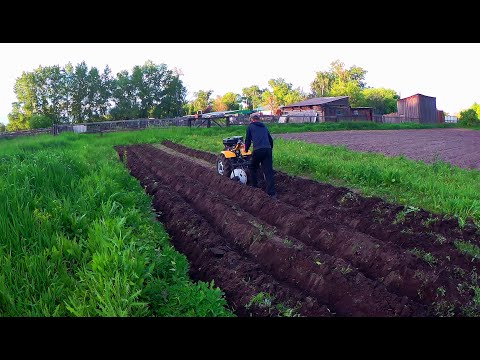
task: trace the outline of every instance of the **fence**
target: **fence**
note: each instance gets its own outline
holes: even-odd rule
[[[190,116],[162,119],[142,119],[87,123],[71,125],[69,124],[59,125],[55,125],[53,131],[55,135],[66,131],[75,132],[98,133],[128,130],[142,129],[160,127],[185,126],[197,128],[202,127],[220,126],[245,125],[249,123],[249,115],[237,115],[239,116],[217,117],[204,117],[196,119]],[[274,123],[278,122],[278,116],[273,116],[265,115],[261,117],[263,122],[270,123]],[[82,127],[82,132],[77,128]]]
[[[456,123],[458,122],[458,118],[455,116],[447,116],[449,115],[445,116],[445,123]]]
[[[144,129],[152,127],[184,126],[188,125],[187,117],[180,117],[178,118],[154,119],[141,119],[127,120],[111,121],[76,124],[64,124],[54,125],[53,132],[54,134],[58,134],[62,132],[78,132],[95,133],[112,132],[126,130],[131,130]]]
[[[228,119],[228,125],[226,126],[235,125],[248,125],[250,122],[250,115],[239,115],[237,116],[230,116]],[[277,123],[279,120],[279,116],[269,115],[261,115],[260,118],[262,122],[269,123]]]
[[[412,118],[401,116],[389,116],[381,115],[381,119],[379,116],[375,115],[374,117],[374,121],[378,122],[387,123],[404,123],[409,122],[420,123],[420,118]]]
[[[209,117],[204,115],[202,118],[196,119],[191,116],[186,116],[173,118],[157,119],[146,118],[130,120],[126,120],[99,122],[76,124],[56,124],[52,128],[0,133],[0,138],[11,138],[19,136],[51,133],[55,135],[65,131],[79,133],[95,133],[112,132],[126,130],[133,130],[160,127],[185,126],[197,128],[199,127],[248,125],[249,121],[249,115],[241,115],[221,117]],[[262,122],[269,123],[316,123],[329,122],[352,121],[369,121],[367,115],[333,116],[322,116],[311,114],[290,113],[281,116],[265,115],[261,116]],[[419,119],[411,119],[403,117],[396,117],[381,115],[373,115],[373,122],[390,123],[419,122]],[[445,122],[454,122],[446,117]]]
[[[329,122],[352,121],[370,121],[366,114],[358,115],[343,115],[321,116],[314,113],[304,113],[299,112],[295,113],[284,114],[278,118],[278,123],[318,123]]]
[[[5,138],[12,138],[20,136],[29,136],[43,134],[48,133],[52,133],[52,128],[45,128],[43,129],[38,129],[22,130],[10,132],[1,132],[0,135],[0,139]]]

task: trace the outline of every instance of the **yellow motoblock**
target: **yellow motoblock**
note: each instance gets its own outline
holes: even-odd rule
[[[248,180],[248,175],[250,172],[250,168],[252,152],[250,150],[245,153],[244,146],[243,136],[235,136],[223,139],[224,150],[219,155],[217,158],[216,165],[218,174],[228,177],[234,181],[238,181],[242,184],[247,184]]]

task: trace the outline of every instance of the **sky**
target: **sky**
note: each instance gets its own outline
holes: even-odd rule
[[[179,68],[183,74],[181,78],[188,91],[186,99],[191,100],[195,91],[213,90],[212,98],[230,91],[241,94],[242,88],[257,85],[261,88],[268,88],[268,81],[273,78],[281,78],[308,93],[317,71],[328,71],[332,62],[339,59],[347,68],[358,66],[367,71],[365,78],[367,86],[376,88],[383,87],[395,90],[403,98],[419,93],[436,98],[437,108],[452,115],[470,107],[476,102],[480,104],[480,43],[30,43],[0,43],[0,122],[6,124],[16,98],[13,88],[16,80],[24,72],[29,72],[41,66],[65,65],[69,62],[75,65],[85,60],[88,67],[96,67],[102,72],[107,64],[115,74],[123,70],[131,71],[135,65],[143,65],[148,59],[157,64],[164,64],[170,69]]]

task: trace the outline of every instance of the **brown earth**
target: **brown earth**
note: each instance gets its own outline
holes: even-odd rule
[[[468,169],[480,169],[480,153],[477,148],[480,143],[480,131],[465,129],[438,129],[392,130],[363,130],[316,132],[277,134],[273,137],[300,140],[315,143],[337,145],[344,145],[350,150],[366,152],[378,152],[390,156],[396,156],[403,155],[411,159],[424,161],[430,163],[440,160]]]
[[[170,149],[148,145],[116,146],[120,158],[153,198],[153,205],[171,237],[173,245],[189,259],[191,279],[215,282],[224,292],[229,305],[238,316],[280,316],[293,315],[317,317],[334,316],[365,316],[372,317],[407,316],[472,316],[480,313],[480,308],[476,301],[480,294],[476,268],[478,260],[459,252],[455,244],[460,240],[480,247],[480,232],[470,221],[462,230],[456,219],[387,203],[379,198],[365,198],[347,189],[287,175],[276,170],[275,179],[278,199],[271,199],[262,188],[252,188],[218,175],[214,167],[216,155],[166,141],[162,144]]]

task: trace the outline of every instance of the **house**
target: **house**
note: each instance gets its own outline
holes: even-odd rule
[[[397,100],[397,112],[383,115],[383,122],[392,123],[408,122],[429,123],[440,123],[445,122],[444,114],[442,110],[437,110],[435,97],[428,96],[420,94],[416,94],[405,98]]]
[[[313,98],[280,107],[282,113],[282,117],[289,118],[288,122],[305,122],[305,118],[310,118],[309,122],[322,122],[329,121],[352,120],[367,120],[371,121],[373,118],[373,108],[367,107],[358,107],[352,108],[349,103],[349,96],[340,96],[336,97],[323,97]],[[299,121],[290,121],[297,117]],[[311,120],[316,117],[315,121]],[[299,118],[304,118],[303,121]]]

